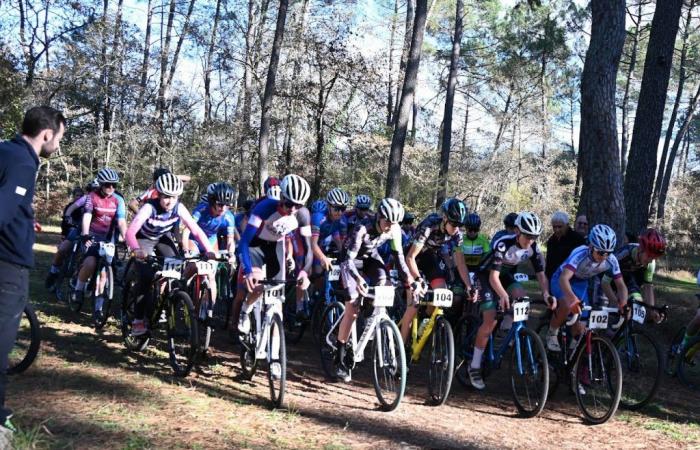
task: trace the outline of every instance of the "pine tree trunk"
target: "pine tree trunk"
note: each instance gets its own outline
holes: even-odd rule
[[[624,189],[627,229],[635,233],[646,227],[649,220],[649,212],[657,161],[658,146],[661,130],[674,49],[683,0],[668,0],[664,2],[657,2],[651,29],[638,105],[636,113],[628,164],[625,178]]]
[[[263,96],[259,144],[258,167],[259,184],[261,192],[264,180],[268,177],[268,160],[270,132],[271,111],[275,88],[275,82],[280,53],[285,29],[286,17],[288,5],[288,0],[280,0],[274,39],[268,69],[265,88]]]
[[[637,7],[636,19],[632,18],[635,23],[635,30],[633,36],[632,52],[631,52],[626,79],[622,105],[622,114],[621,123],[622,127],[621,148],[620,156],[622,173],[625,174],[627,163],[627,154],[629,146],[629,106],[630,90],[636,64],[639,40],[640,40],[640,29],[642,17],[642,0],[639,0]]]
[[[399,68],[399,77],[397,83],[396,101],[392,115],[393,121],[392,125],[396,126],[396,122],[399,111],[399,100],[402,94],[401,90],[403,86],[404,78],[412,39],[412,35],[414,27],[416,0],[406,0],[406,13],[404,39],[402,49],[402,53]]]
[[[168,17],[165,34],[165,41],[161,44],[160,67],[160,78],[157,104],[158,122],[161,138],[162,140],[164,138],[165,130],[165,113],[166,107],[165,102],[167,91],[167,77],[168,61],[170,50],[170,45],[172,37],[172,31],[175,13],[176,2],[175,0],[171,0],[168,13]]]
[[[581,118],[579,148],[581,159],[582,190],[579,206],[579,212],[587,215],[590,223],[606,223],[614,229],[620,243],[624,234],[625,205],[622,189],[616,121],[616,106],[615,101],[616,77],[625,38],[625,0],[591,0],[592,18],[590,43],[586,55],[581,83]]]
[[[221,0],[217,0],[210,40],[207,53],[204,71],[204,87],[205,91],[204,100],[204,118],[205,122],[211,122],[212,118],[211,82],[211,76],[213,61],[213,57],[216,41],[216,37],[219,20],[221,4]]]
[[[390,36],[390,45],[388,59],[388,80],[387,103],[387,114],[386,125],[391,127],[394,109],[394,100],[393,95],[394,91],[393,78],[393,68],[394,42],[397,28],[398,14],[398,0],[395,0],[394,5],[394,13],[392,17]]]
[[[142,63],[140,72],[139,93],[137,103],[137,121],[140,122],[142,112],[145,107],[145,94],[147,86],[150,55],[150,44],[153,13],[154,9],[152,6],[152,0],[148,0],[147,11],[147,15]]]
[[[410,48],[399,106],[399,113],[397,117],[390,152],[387,179],[386,196],[399,199],[401,167],[404,146],[407,132],[407,128],[415,93],[416,84],[422,49],[422,44],[426,21],[427,7],[427,0],[417,0],[415,17]]]
[[[443,127],[441,153],[441,162],[438,179],[439,187],[436,202],[436,209],[440,206],[444,200],[447,194],[447,189],[451,146],[453,113],[455,92],[456,88],[463,27],[463,22],[462,18],[464,9],[463,0],[456,0],[455,24],[448,81],[443,120]]]

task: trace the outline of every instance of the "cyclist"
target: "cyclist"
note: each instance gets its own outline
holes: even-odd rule
[[[378,252],[378,248],[389,241],[395,263],[399,268],[400,277],[403,282],[419,292],[420,287],[416,286],[405,260],[401,244],[401,234],[400,223],[404,215],[404,209],[401,203],[391,198],[386,198],[381,201],[375,218],[368,218],[357,223],[352,233],[346,241],[341,256],[341,277],[343,285],[347,289],[350,299],[345,302],[346,309],[338,331],[338,340],[339,350],[336,354],[335,367],[335,376],[346,382],[350,381],[350,372],[345,365],[346,355],[352,360],[352,345],[346,345],[359,309],[358,298],[368,296],[368,286],[391,285],[385,266],[385,262]],[[358,271],[355,260],[361,260],[363,264],[363,275]]]
[[[666,248],[666,240],[656,229],[650,228],[642,232],[638,238],[638,243],[627,243],[615,252],[626,287],[631,298],[645,302],[651,305],[655,305],[655,300],[653,280],[657,259],[665,254]],[[609,277],[604,277],[602,287],[608,298],[615,298],[614,291],[611,286]],[[653,321],[657,321],[661,318],[656,310],[650,310],[650,317]]]
[[[66,206],[63,211],[61,226],[61,233],[62,241],[57,247],[57,251],[55,254],[47,276],[45,280],[45,287],[50,293],[55,290],[55,282],[60,272],[63,263],[63,259],[68,252],[72,243],[80,234],[79,226],[83,214],[83,210],[82,206],[73,208],[71,206],[82,199],[82,205],[84,205],[86,195],[82,188],[77,187],[72,190],[71,200]],[[67,213],[70,208],[71,212]]]
[[[234,237],[235,227],[235,218],[228,208],[234,203],[235,191],[231,185],[222,182],[216,185],[213,193],[209,194],[207,204],[198,206],[193,212],[192,216],[207,237],[212,248],[218,251],[218,236],[224,236],[228,253],[229,263],[233,265],[235,261],[235,241]],[[205,250],[199,243],[189,241],[190,232],[187,228],[182,235],[183,248],[194,254],[200,254]],[[216,302],[217,294],[216,280],[213,273],[209,280],[212,297],[212,302]],[[189,263],[184,278],[190,278],[196,270],[195,263]]]
[[[518,213],[512,212],[504,217],[503,221],[504,229],[497,231],[492,238],[490,244],[493,249],[494,245],[497,240],[506,235],[513,235],[515,232],[515,221],[518,217]]]
[[[154,170],[152,179],[154,183],[149,188],[140,195],[129,202],[128,207],[134,214],[138,213],[140,207],[148,200],[153,200],[158,198],[158,193],[155,187],[155,183],[160,176],[166,173],[170,173],[170,169],[163,167],[159,167]],[[190,177],[182,175],[177,176],[183,181],[189,181]]]
[[[149,255],[155,252],[156,256],[167,257],[175,257],[179,254],[171,233],[181,220],[198,242],[208,258],[214,258],[215,254],[207,236],[197,224],[185,206],[179,202],[179,197],[183,191],[183,182],[175,175],[171,173],[165,173],[156,180],[155,187],[159,198],[146,201],[133,219],[126,232],[126,240],[128,247],[132,250],[137,262],[132,268],[138,277],[139,281],[136,286],[139,301],[135,304],[135,316],[132,326],[131,334],[135,336],[144,335],[147,331],[145,320],[145,312],[147,307],[151,307],[153,300],[150,285],[154,275],[153,268],[141,262]]]
[[[402,244],[404,249],[406,250],[412,239],[415,231],[414,220],[415,222],[415,215],[411,213],[407,212],[404,214],[404,218],[401,223],[402,235]]]
[[[558,307],[551,320],[546,340],[547,348],[551,351],[557,352],[561,350],[557,337],[559,329],[564,323],[571,312],[580,312],[580,304],[588,304],[588,292],[589,280],[600,274],[606,274],[614,279],[617,288],[618,306],[622,312],[627,300],[627,288],[624,282],[618,261],[613,253],[617,242],[615,233],[609,226],[602,224],[597,224],[591,230],[588,238],[589,244],[581,246],[573,250],[571,254],[557,270],[553,276],[551,282],[552,293],[559,301]],[[583,332],[581,324],[577,324],[573,331],[574,337],[579,335]],[[575,345],[574,339],[571,345]]]
[[[681,346],[682,349],[687,346],[691,339],[695,338],[700,330],[700,306],[699,306],[694,317],[691,320],[686,327],[686,331]],[[691,360],[697,350],[697,345],[686,354],[687,359]],[[697,285],[700,286],[700,271],[698,271],[697,278]]]
[[[339,188],[334,188],[326,195],[326,203],[328,207],[325,214],[318,204],[317,206],[318,212],[311,216],[311,229],[312,235],[311,240],[312,250],[315,257],[313,271],[315,275],[319,275],[325,270],[330,270],[331,264],[331,260],[324,254],[332,250],[341,251],[347,232],[347,224],[343,215],[350,202],[350,197],[348,193]],[[320,289],[322,285],[315,286]],[[318,278],[318,284],[322,280]]]
[[[448,270],[446,262],[441,252],[444,245],[449,243],[454,250],[453,259],[461,279],[468,291],[472,289],[464,259],[461,250],[462,234],[460,230],[467,213],[467,207],[462,201],[455,198],[448,198],[441,207],[441,214],[431,214],[418,225],[406,257],[406,262],[412,276],[418,285],[425,285],[419,273],[424,272],[428,282],[432,288],[445,288],[448,277]],[[413,318],[418,311],[418,296],[407,297],[407,308],[401,320],[401,331],[403,342],[407,342]]]
[[[477,332],[475,340],[473,357],[468,372],[472,386],[479,390],[483,390],[485,386],[481,373],[481,367],[482,357],[490,336],[496,325],[496,311],[498,306],[503,312],[510,308],[510,298],[518,298],[526,295],[524,287],[514,279],[514,275],[520,263],[530,261],[534,270],[544,298],[549,300],[550,296],[548,282],[544,272],[545,264],[544,258],[535,241],[542,231],[542,223],[538,216],[531,212],[525,211],[518,214],[514,224],[515,230],[514,234],[505,235],[496,240],[490,252],[482,259],[478,276],[480,286],[483,290],[482,299],[479,309],[482,315],[482,323]]]
[[[85,191],[80,187],[75,187],[71,192],[71,201],[64,207],[62,216],[61,227],[61,237],[64,239],[68,239],[79,233],[75,227],[80,221],[82,217],[82,209],[75,209],[71,215],[66,215],[66,212],[70,206],[85,195]]]
[[[259,281],[265,278],[284,281],[286,277],[286,249],[285,236],[299,227],[302,236],[311,236],[309,211],[304,205],[308,199],[311,189],[305,179],[293,174],[286,175],[280,184],[282,200],[264,199],[255,206],[240,242],[239,253],[247,290],[249,294],[247,300],[242,304],[238,327],[239,333],[246,334],[250,331],[250,319],[248,313],[260,296]],[[307,273],[302,269],[296,277],[303,290],[308,288],[309,282]],[[279,363],[274,363],[270,369],[272,376],[277,377],[282,372]]]
[[[115,241],[116,235],[114,228],[115,221],[121,235],[125,237],[126,229],[126,210],[123,198],[114,192],[120,179],[117,172],[109,168],[103,168],[98,173],[97,178],[100,188],[86,196],[81,227],[81,239],[86,248],[79,272],[75,288],[75,300],[77,304],[82,304],[87,281],[94,274],[99,254],[99,242]],[[99,321],[102,317],[102,306],[103,300],[101,296],[106,280],[100,279],[96,281],[96,295],[94,309],[95,319]]]
[[[351,234],[355,225],[363,220],[372,214],[370,210],[372,203],[371,197],[364,194],[360,194],[355,197],[355,208],[345,213],[344,216],[347,226],[347,235]]]

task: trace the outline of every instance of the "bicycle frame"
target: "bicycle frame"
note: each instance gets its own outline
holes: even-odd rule
[[[423,349],[431,336],[434,327],[436,323],[437,317],[444,315],[442,308],[435,307],[419,339],[418,334],[418,314],[415,315],[412,321],[411,334],[411,341],[412,343],[411,348],[412,352],[411,357],[411,362],[418,362]]]
[[[514,322],[498,350],[494,350],[493,333],[489,336],[489,338],[486,355],[487,361],[496,367],[501,365],[502,360],[509,348],[512,341],[515,346],[518,375],[524,375],[522,353],[520,343],[520,330],[525,327],[524,322]],[[533,356],[532,345],[528,339],[527,343],[528,363],[536,367]]]
[[[262,295],[262,298],[254,303],[253,310],[256,326],[256,346],[255,353],[256,359],[266,359],[269,363],[272,356],[267,354],[267,345],[270,344],[270,348],[274,350],[274,341],[270,342],[274,337],[270,335],[270,326],[273,316],[276,314],[282,317],[282,310],[284,295],[284,284],[265,289]]]

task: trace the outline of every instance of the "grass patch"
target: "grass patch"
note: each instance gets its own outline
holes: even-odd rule
[[[13,444],[16,450],[44,448],[48,448],[49,444],[45,430],[44,423],[41,423],[32,427],[28,428],[17,426],[17,430],[13,436]]]

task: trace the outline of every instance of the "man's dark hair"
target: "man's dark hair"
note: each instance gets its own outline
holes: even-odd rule
[[[38,107],[33,107],[26,112],[22,125],[22,134],[33,138],[39,135],[42,130],[49,129],[55,132],[59,132],[61,124],[65,127],[66,123],[66,119],[61,112],[53,108],[45,106],[40,106]]]

